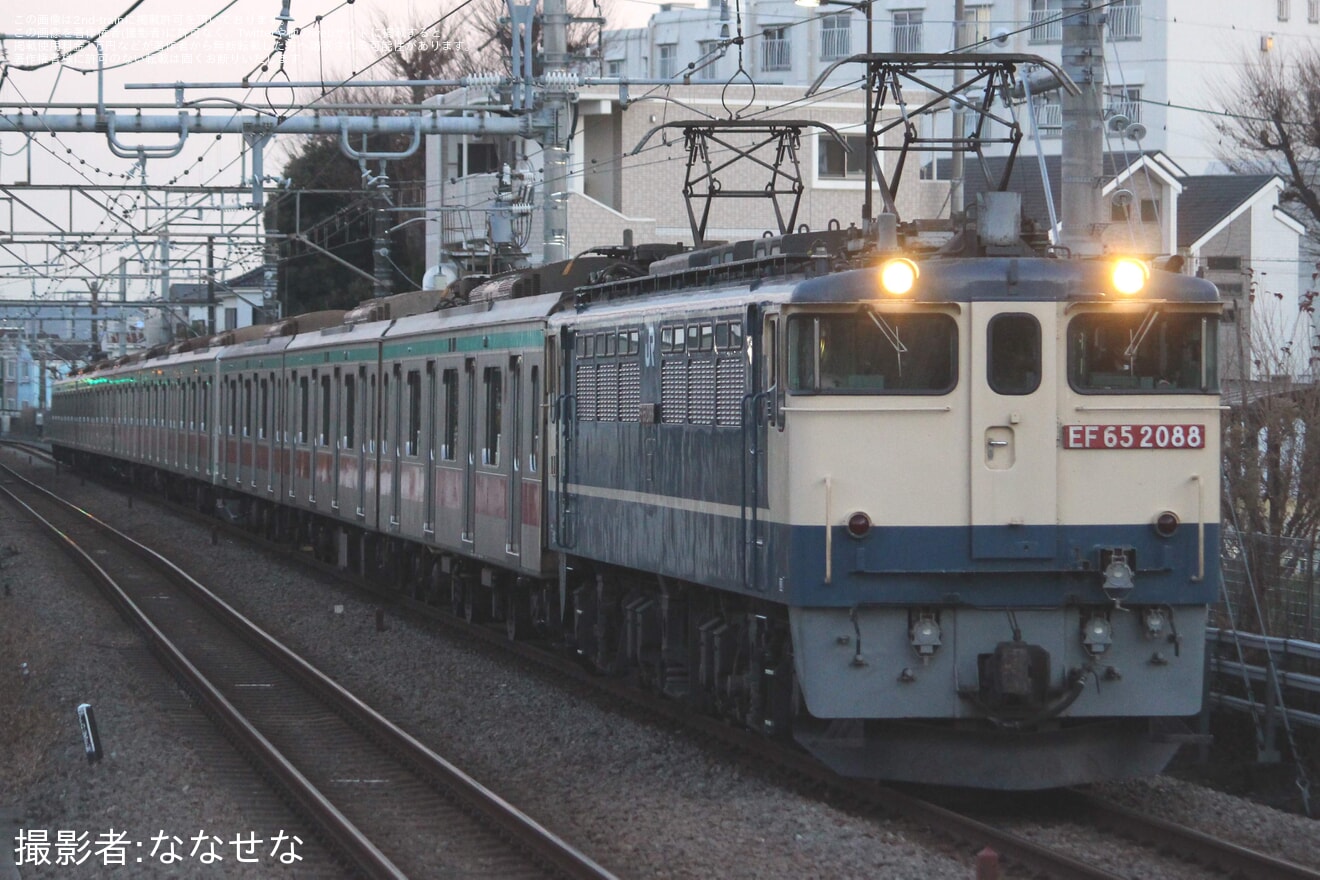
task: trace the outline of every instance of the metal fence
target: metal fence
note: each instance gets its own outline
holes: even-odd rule
[[[1225,594],[1216,610],[1223,626],[1264,633],[1270,636],[1314,642],[1320,634],[1320,604],[1317,600],[1316,567],[1320,548],[1314,540],[1296,540],[1266,535],[1238,532],[1227,525],[1223,530],[1221,558]]]

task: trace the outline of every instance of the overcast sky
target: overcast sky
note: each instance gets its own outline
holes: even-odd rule
[[[0,5],[0,50],[11,67],[0,88],[0,113],[12,113],[27,104],[66,103],[89,107],[96,101],[96,75],[96,53],[89,48],[68,56],[79,41],[16,39],[16,35],[95,35],[122,18],[102,39],[106,102],[133,105],[174,101],[173,89],[150,91],[125,89],[127,84],[235,82],[250,74],[256,80],[277,78],[280,65],[291,81],[335,81],[363,68],[384,53],[385,40],[376,25],[382,15],[405,34],[408,23],[430,24],[461,3],[425,0],[291,0],[288,43],[283,58],[272,57],[264,74],[259,65],[272,53],[282,0],[144,0],[134,8],[135,0],[8,0]],[[113,156],[103,134],[46,134],[33,138],[0,133],[0,182],[30,181],[51,184],[113,184],[142,179],[134,161]],[[95,198],[28,193],[24,196],[42,215],[0,197],[0,264],[12,266],[14,248],[3,245],[11,215],[15,230],[148,228],[152,220],[143,196],[95,194]],[[251,170],[239,137],[191,136],[178,158],[149,160],[146,182],[236,186]],[[656,4],[635,0],[602,0],[611,27],[641,26],[656,9]],[[30,287],[30,280],[0,270],[0,298]],[[220,264],[238,269],[252,261],[252,251],[218,254]],[[67,260],[41,271],[39,289],[52,289]],[[266,173],[273,173],[283,161],[284,151],[277,146],[266,150]],[[127,144],[172,142],[178,138],[119,135]],[[230,92],[231,98],[259,103],[265,92]],[[82,268],[107,272],[101,260],[84,254]],[[30,250],[33,263],[50,259],[50,251]],[[291,92],[273,91],[274,101],[294,100]],[[184,96],[191,101],[214,93],[194,90]],[[468,8],[453,13],[455,23],[472,13]],[[44,65],[38,71],[15,70],[26,65]],[[168,115],[168,107],[145,112]],[[66,54],[65,65],[49,62]],[[367,76],[384,77],[379,68]],[[75,112],[61,107],[52,113]]]

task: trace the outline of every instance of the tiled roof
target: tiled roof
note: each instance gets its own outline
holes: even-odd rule
[[[1182,178],[1184,189],[1178,201],[1178,248],[1188,247],[1201,238],[1211,229],[1256,195],[1275,176],[1267,174],[1252,175],[1205,175]]]

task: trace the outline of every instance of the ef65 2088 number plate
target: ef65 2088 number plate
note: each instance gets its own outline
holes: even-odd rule
[[[1066,449],[1200,449],[1205,447],[1205,429],[1203,425],[1064,425],[1062,429],[1062,446]]]

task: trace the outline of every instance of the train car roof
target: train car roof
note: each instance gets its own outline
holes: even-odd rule
[[[588,323],[597,319],[607,321],[626,315],[629,320],[657,317],[661,319],[695,310],[710,310],[745,307],[749,300],[761,302],[787,302],[802,278],[773,278],[758,283],[742,281],[728,283],[713,289],[691,289],[597,302],[576,310],[567,310],[550,318],[552,325]]]
[[[493,300],[400,318],[391,324],[384,335],[388,340],[411,335],[439,332],[492,325],[544,320],[552,314],[563,297],[556,293],[502,300]]]
[[[318,348],[339,348],[376,343],[384,334],[389,325],[387,321],[353,324],[342,324],[299,333],[291,337],[284,337],[287,341],[286,352],[303,351]]]
[[[915,289],[909,300],[919,302],[1014,301],[1112,301],[1110,273],[1114,264],[1112,259],[1076,260],[1026,257],[977,257],[923,260],[917,263],[920,275]],[[797,303],[851,302],[880,299],[880,266],[875,266],[806,279],[796,283],[790,302]],[[1129,301],[1162,301],[1190,303],[1219,303],[1216,286],[1201,278],[1155,270],[1142,292]]]

